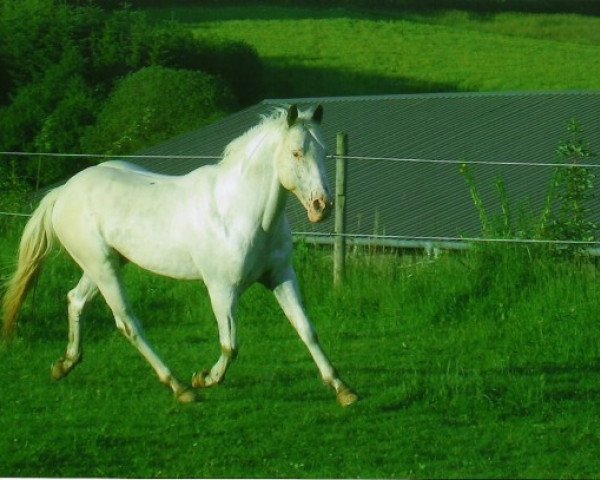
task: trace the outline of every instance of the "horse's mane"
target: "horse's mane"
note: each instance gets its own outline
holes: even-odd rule
[[[269,115],[261,115],[260,122],[232,141],[225,148],[222,163],[227,163],[244,158],[251,158],[261,145],[268,143],[270,139],[274,138],[281,137],[282,133],[287,128],[287,109],[283,107],[276,107]],[[320,134],[316,129],[316,124],[312,120],[312,111],[304,111],[299,113],[296,123],[303,123],[309,128],[311,132],[320,143],[325,144],[321,139]]]

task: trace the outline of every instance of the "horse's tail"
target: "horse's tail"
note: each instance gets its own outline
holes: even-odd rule
[[[13,276],[5,285],[6,289],[3,300],[3,314],[4,318],[3,331],[5,339],[10,339],[14,333],[19,312],[26,297],[40,272],[43,262],[53,248],[55,235],[52,223],[52,212],[61,188],[60,187],[48,193],[42,200],[25,227],[20,242],[17,269]]]

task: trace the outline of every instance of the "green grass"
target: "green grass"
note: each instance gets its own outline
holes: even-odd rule
[[[265,96],[275,97],[403,93],[410,92],[547,90],[600,89],[600,18],[570,14],[529,14],[505,13],[482,15],[457,11],[442,11],[438,13],[399,12],[369,12],[339,9],[314,9],[267,7],[209,9],[205,8],[172,7],[150,10],[150,17],[157,20],[170,18],[187,23],[197,36],[245,41],[255,47],[265,63]]]
[[[571,14],[526,14],[511,12],[506,12],[487,15],[480,15],[462,11],[452,10],[426,14],[415,13],[407,15],[411,20],[427,24],[433,24],[444,25],[451,28],[487,33],[549,41],[564,43],[600,46],[600,19],[594,16],[590,16]]]
[[[65,381],[51,381],[48,366],[63,353],[66,341],[65,295],[79,273],[62,254],[52,259],[25,309],[17,341],[9,348],[1,347],[0,476],[223,477],[502,477],[585,478],[600,474],[600,418],[598,412],[600,349],[598,268],[591,263],[528,256],[526,251],[486,250],[465,255],[446,255],[434,262],[418,257],[352,255],[346,287],[341,293],[331,290],[330,252],[301,246],[295,256],[306,301],[324,346],[347,381],[361,394],[362,400],[352,408],[342,409],[320,382],[312,360],[266,290],[254,286],[243,299],[239,314],[240,354],[223,385],[202,392],[199,404],[180,406],[116,330],[102,301],[94,301],[84,319],[84,361]],[[187,381],[194,370],[211,366],[219,351],[215,324],[204,288],[193,282],[175,282],[129,268],[126,279],[134,305],[153,343],[175,372]],[[0,265],[6,274],[14,252],[14,240],[2,240]]]

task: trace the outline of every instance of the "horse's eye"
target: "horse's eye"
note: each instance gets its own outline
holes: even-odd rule
[[[292,153],[293,157],[298,160],[302,158],[302,152],[298,150],[294,150]]]

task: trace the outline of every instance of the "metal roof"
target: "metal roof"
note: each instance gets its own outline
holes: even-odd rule
[[[229,142],[259,121],[260,114],[270,113],[274,106],[296,103],[300,106],[310,106],[320,103],[324,106],[323,132],[331,153],[335,153],[336,135],[341,130],[349,136],[349,156],[354,157],[378,157],[485,162],[471,167],[485,203],[492,211],[499,211],[499,199],[494,184],[498,176],[503,177],[514,209],[530,204],[539,213],[553,171],[552,167],[496,165],[499,161],[525,164],[555,163],[558,144],[568,136],[567,123],[575,118],[582,126],[586,139],[593,151],[600,152],[600,92],[578,92],[463,93],[281,99],[270,99],[231,115],[214,124],[180,136],[141,153],[159,155],[220,155]],[[476,237],[481,235],[481,225],[466,184],[457,164],[398,162],[380,159],[361,159],[349,158],[347,170],[347,230],[350,234],[413,237]],[[139,162],[151,170],[171,174],[186,173],[209,161],[194,159],[146,159]],[[289,199],[288,212],[294,231],[333,233],[333,219],[315,225],[308,222],[306,214],[294,199]],[[593,215],[600,223],[600,197],[593,208]],[[330,179],[333,185],[335,162],[332,158],[328,163]]]

